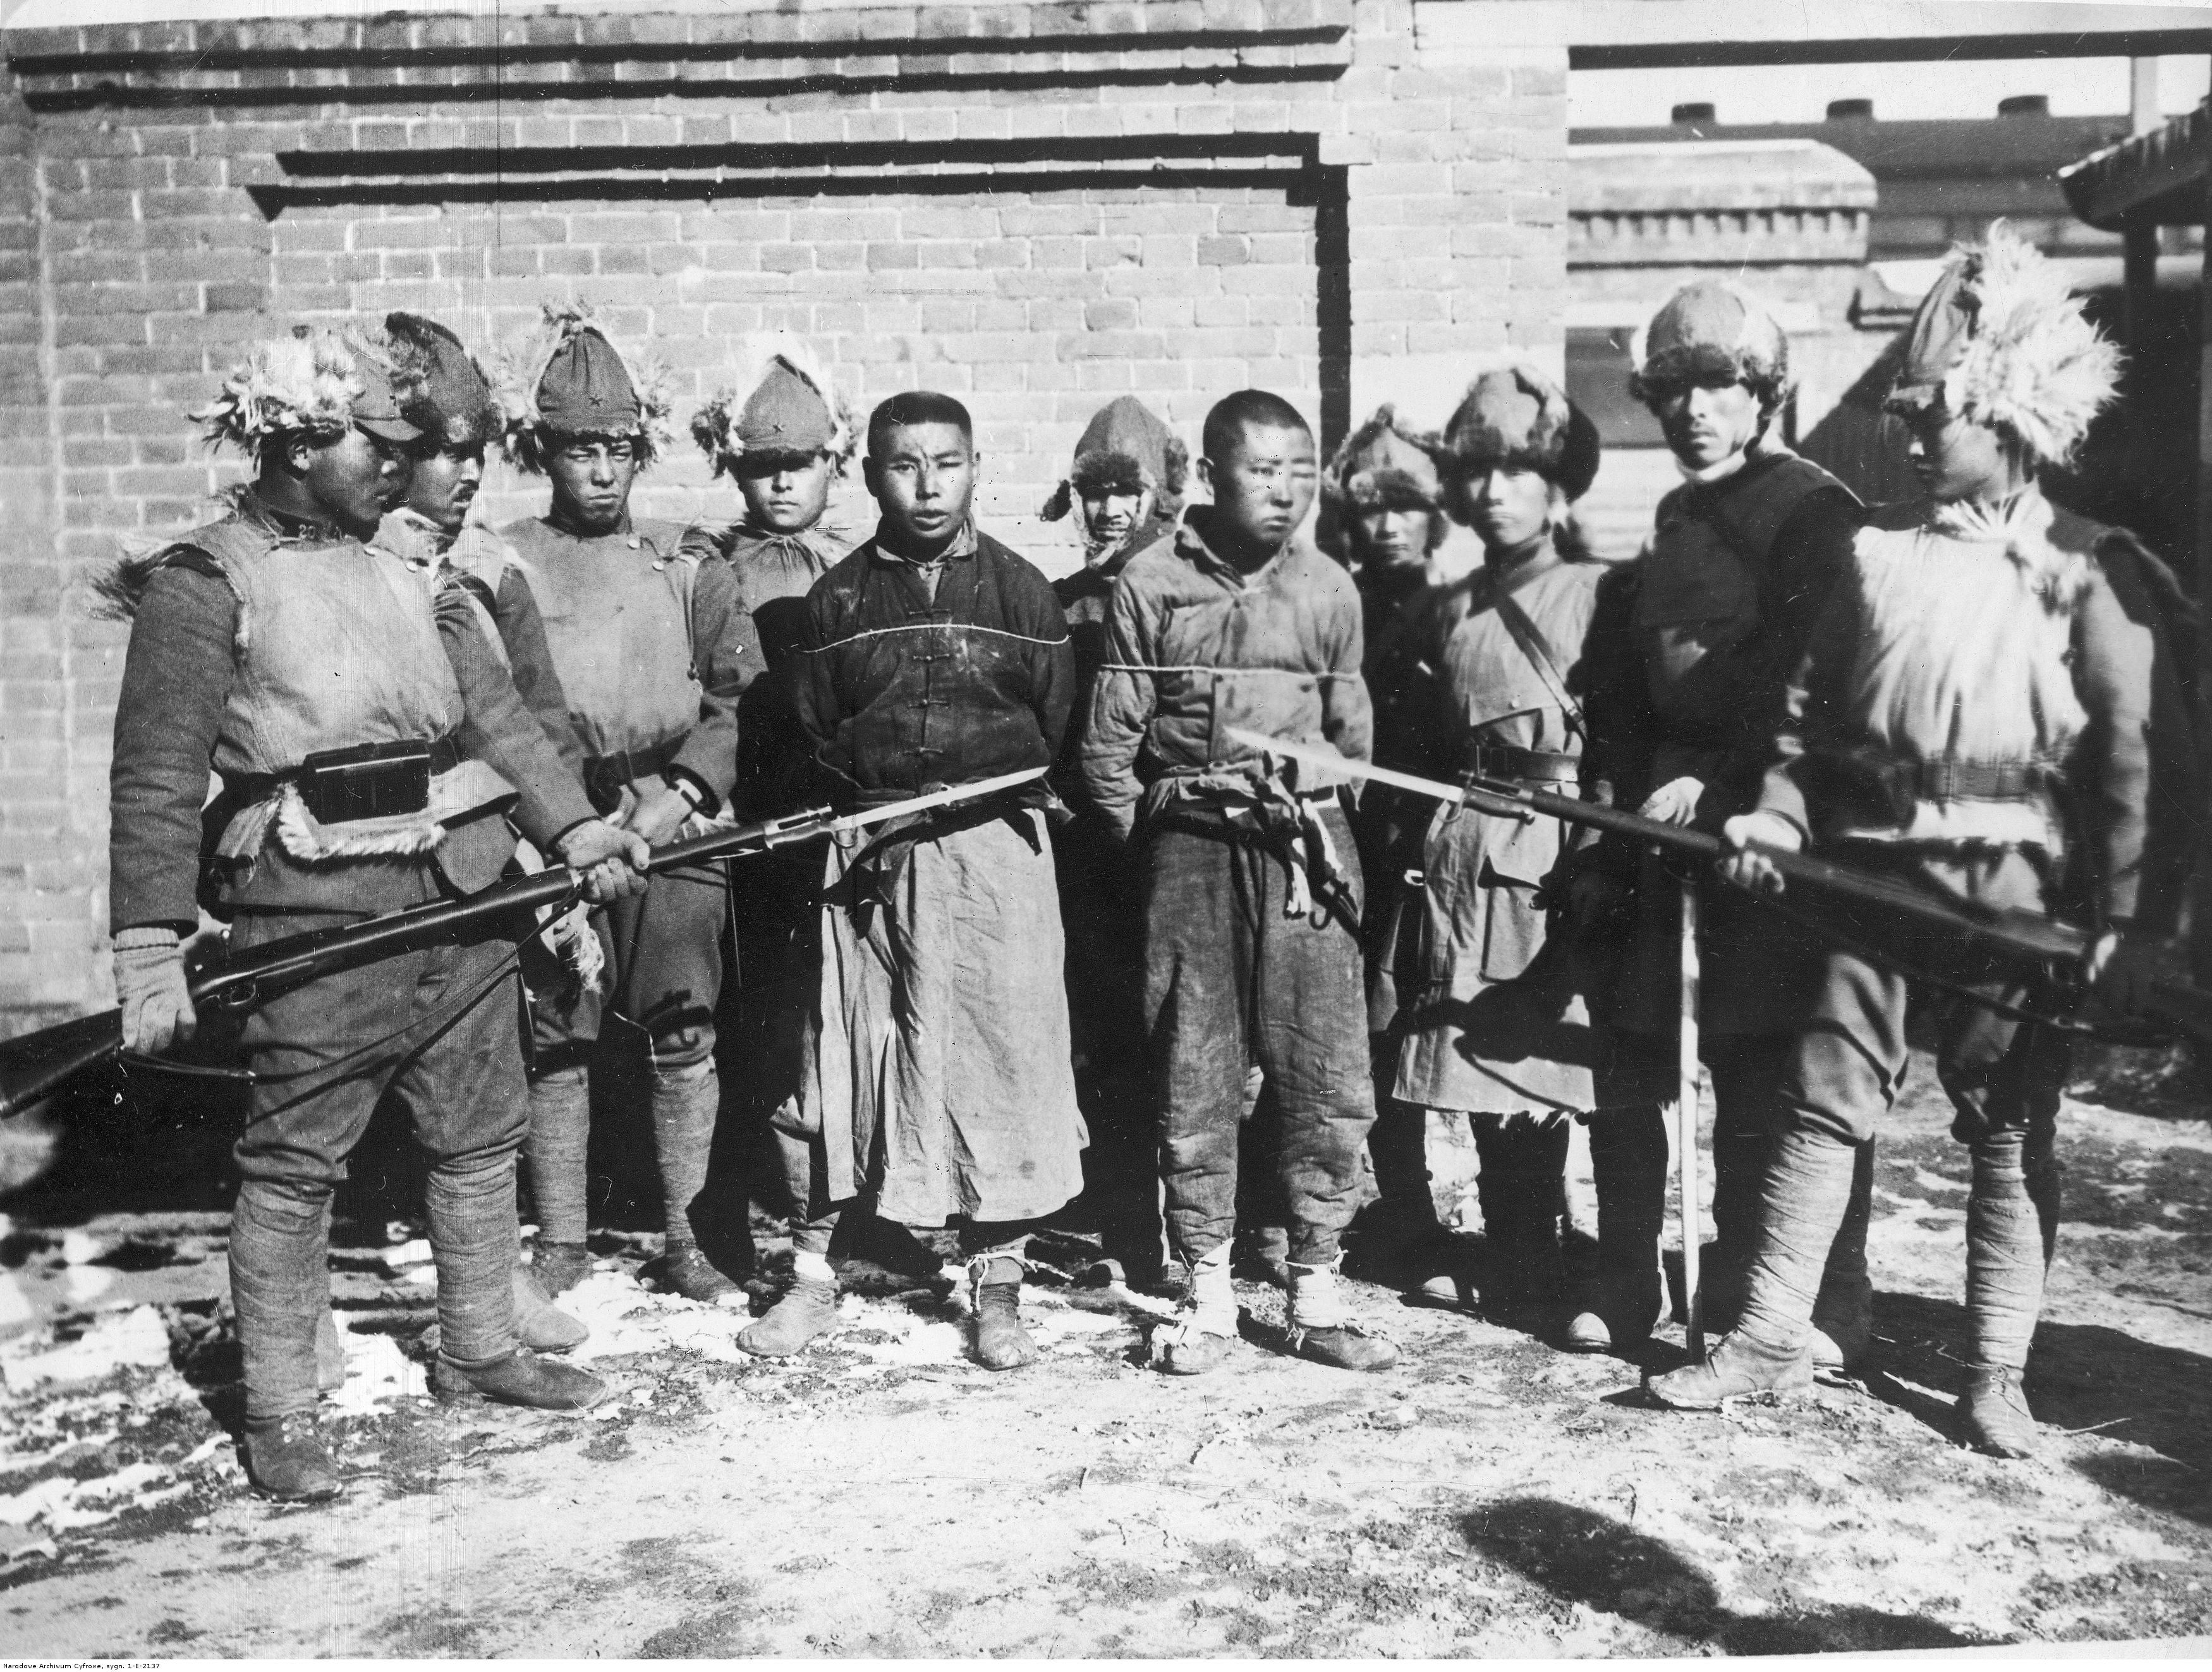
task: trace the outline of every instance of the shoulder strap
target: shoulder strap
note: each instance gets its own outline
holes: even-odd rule
[[[1580,705],[1568,690],[1552,649],[1539,627],[1508,591],[1501,587],[1496,592],[1494,606],[1503,624],[1561,710],[1567,724],[1574,732],[1588,738],[1587,724]]]

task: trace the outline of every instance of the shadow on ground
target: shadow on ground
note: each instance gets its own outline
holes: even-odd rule
[[[1711,1578],[1664,1543],[1597,1511],[1540,1497],[1501,1500],[1462,1517],[1461,1530],[1471,1549],[1512,1569],[1564,1601],[1635,1622],[1654,1632],[1730,1654],[1782,1654],[1963,1647],[1978,1641],[1927,1619],[1854,1607],[1779,1615],[1748,1616],[1723,1606]]]

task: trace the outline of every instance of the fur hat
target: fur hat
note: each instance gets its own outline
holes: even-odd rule
[[[2121,352],[2086,319],[2063,273],[1999,222],[1982,245],[1960,246],[1918,308],[1907,334],[1903,361],[1886,407],[1893,411],[1914,411],[1941,401],[1949,410],[2013,436],[2041,460],[2062,466],[2070,459],[2096,416],[2116,396]]]
[[[471,447],[483,447],[497,438],[504,429],[504,415],[486,374],[454,332],[439,322],[410,313],[395,312],[387,315],[384,325],[390,336],[420,358],[426,376],[419,397],[408,407],[408,416],[428,435]]]
[[[1498,467],[1535,471],[1558,487],[1570,502],[1582,498],[1597,473],[1601,446],[1595,425],[1544,373],[1524,362],[1482,374],[1471,386],[1446,426],[1440,449],[1446,469],[1462,477]]]
[[[234,369],[209,407],[191,416],[203,423],[210,445],[228,443],[251,455],[278,438],[299,435],[329,442],[356,426],[397,442],[414,441],[422,432],[402,413],[419,398],[427,370],[420,355],[373,328],[349,327],[342,331],[301,325],[289,336],[257,344],[241,365]]]
[[[587,305],[548,303],[539,327],[501,356],[499,399],[507,416],[502,447],[511,462],[531,473],[543,473],[547,437],[590,435],[626,438],[633,441],[641,465],[652,464],[673,438],[669,421],[672,405],[667,370],[655,361],[641,361],[637,378],[599,327]]]
[[[1188,469],[1188,448],[1167,425],[1133,395],[1117,398],[1095,414],[1076,443],[1070,470],[1039,510],[1040,518],[1051,522],[1068,515],[1076,497],[1156,492],[1158,509],[1171,514],[1179,508]]]
[[[1436,437],[1420,435],[1401,424],[1393,406],[1386,404],[1344,441],[1328,462],[1321,484],[1324,502],[1351,516],[1383,509],[1437,511],[1439,508],[1442,484],[1435,456]]]
[[[715,475],[737,476],[739,461],[748,455],[774,458],[829,453],[842,470],[858,448],[860,428],[849,400],[836,391],[827,374],[807,346],[794,336],[779,333],[751,377],[720,390],[691,419],[691,435],[713,463]]]
[[[1649,402],[1658,389],[1715,378],[1747,383],[1771,404],[1778,404],[1789,386],[1788,336],[1768,307],[1746,288],[1729,281],[1698,280],[1678,291],[1631,340],[1631,391],[1637,399]]]

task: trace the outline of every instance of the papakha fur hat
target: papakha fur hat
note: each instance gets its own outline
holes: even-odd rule
[[[1445,427],[1440,451],[1446,470],[1462,476],[1498,467],[1534,471],[1555,484],[1570,502],[1580,499],[1595,480],[1602,448],[1595,424],[1544,372],[1522,362],[1483,374],[1473,383]]]
[[[243,363],[234,369],[209,407],[191,415],[204,424],[210,445],[229,444],[249,454],[257,454],[264,444],[281,437],[303,435],[328,442],[358,423],[398,441],[412,440],[421,431],[399,416],[404,407],[420,399],[428,365],[422,355],[373,327],[349,326],[343,331],[301,325],[288,336],[256,344]]]
[[[811,456],[826,452],[842,471],[856,452],[862,431],[851,401],[838,391],[811,349],[794,334],[779,332],[753,346],[753,370],[737,383],[720,389],[690,420],[692,436],[714,465],[714,474],[735,477],[744,458]]]
[[[589,305],[547,303],[539,326],[500,356],[497,397],[507,417],[501,448],[512,464],[530,473],[543,474],[549,438],[599,435],[632,441],[641,467],[661,457],[672,440],[671,375],[659,362],[641,358],[635,372],[604,332]]]
[[[1681,288],[1631,339],[1631,392],[1639,400],[1649,401],[1656,389],[1715,378],[1747,383],[1778,404],[1789,386],[1788,334],[1765,303],[1745,287],[1729,281],[1704,279]]]
[[[2036,249],[1997,222],[1981,245],[1960,246],[1916,313],[1887,410],[1911,412],[1942,402],[1949,410],[2012,436],[2045,462],[2061,465],[2071,459],[2098,413],[2115,398],[2122,360],[2120,350],[2087,319],[2064,276]]]

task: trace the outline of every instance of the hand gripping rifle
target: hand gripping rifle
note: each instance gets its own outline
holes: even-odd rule
[[[191,980],[189,992],[196,1009],[245,1012],[278,994],[338,972],[454,939],[471,927],[501,922],[518,942],[537,931],[539,908],[566,909],[580,898],[581,877],[563,866],[496,885],[463,899],[436,901],[348,925],[285,937],[210,967]],[[958,786],[840,818],[826,808],[717,830],[655,849],[646,868],[648,875],[846,832],[945,806],[970,802],[1036,781],[1046,769],[1039,768]],[[120,1011],[109,1009],[0,1043],[0,1121],[19,1114],[77,1073],[123,1055]]]
[[[1802,854],[1753,843],[1789,885],[1939,928],[2017,967],[2077,972],[2086,964],[2098,937],[2088,930],[2034,913],[1947,902],[1905,885]],[[1447,784],[1343,758],[1331,752],[1231,727],[1228,735],[1256,750],[1403,788],[1425,796],[1523,823],[1544,815],[1712,865],[1737,851],[1717,836],[1506,780],[1471,775],[1463,784]],[[2179,981],[2155,982],[2146,1005],[2154,1016],[2204,1042],[2212,1042],[2212,994]]]

